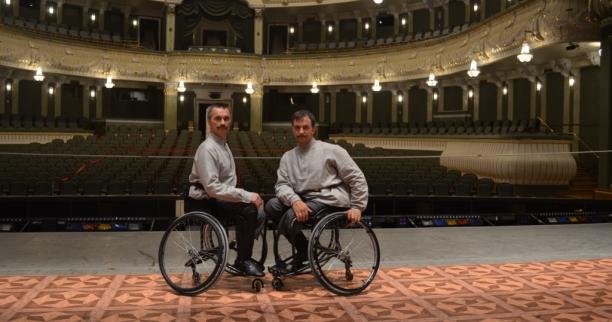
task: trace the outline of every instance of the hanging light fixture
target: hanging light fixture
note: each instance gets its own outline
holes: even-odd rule
[[[7,82],[5,86],[7,92],[10,92],[12,89],[12,84],[9,82]]]
[[[435,78],[435,76],[433,72],[431,72],[427,81],[426,80],[426,84],[430,87],[434,87],[436,86],[438,82]]]
[[[542,85],[543,84],[539,81],[537,81],[536,84],[536,91],[539,91],[537,92],[541,91]]]
[[[243,104],[246,104],[248,100],[247,101],[247,96],[244,96],[242,99]]]
[[[364,26],[365,30],[369,30],[370,27],[369,22],[365,22]]]
[[[531,61],[533,57],[533,54],[530,53],[530,47],[529,45],[526,41],[522,43],[521,52],[521,53],[517,55],[517,59],[522,63],[526,63]]]
[[[502,91],[503,95],[507,95],[508,91],[507,85],[504,85],[502,89]]]
[[[248,82],[246,87],[245,92],[250,95],[254,93],[254,90],[252,82]]]
[[[179,100],[180,102],[184,102],[185,98],[185,96],[181,94],[179,97]]]
[[[380,4],[384,1],[382,0],[374,0],[372,1],[376,4]]]
[[[96,91],[95,89],[91,89],[90,92],[90,98],[95,98],[96,96]]]
[[[54,95],[54,87],[51,83],[51,85],[49,85],[48,90],[48,94],[50,95]]]
[[[362,95],[362,103],[366,103],[367,101],[367,96],[366,95]]]
[[[103,85],[107,88],[110,89],[114,87],[116,85],[112,82],[112,78],[111,76],[107,76],[106,81],[107,82]]]
[[[34,76],[34,79],[39,82],[43,81],[45,78],[45,77],[42,72],[42,69],[39,67],[38,67]]]
[[[474,3],[473,7],[473,11],[476,12],[480,9],[479,8],[478,3]]]
[[[312,82],[312,86],[310,90],[310,91],[312,94],[316,94],[319,93],[319,88],[317,86],[317,82],[315,81]]]
[[[575,80],[573,76],[571,74],[568,80],[568,83],[570,87],[573,87],[575,83]]]
[[[474,92],[472,88],[471,87],[468,91],[468,96],[469,98],[473,98],[474,94]]]
[[[182,93],[186,91],[186,88],[183,80],[180,80],[177,88],[177,91]]]
[[[403,101],[403,96],[402,94],[398,94],[397,99],[399,103],[402,103]]]
[[[434,91],[433,96],[433,100],[436,101],[438,100],[438,95],[437,91]]]
[[[471,61],[469,70],[467,72],[468,76],[472,78],[473,78],[477,77],[480,73],[480,71],[478,69],[478,67],[476,62],[473,58]]]
[[[372,90],[377,92],[381,90],[382,88],[378,79],[377,79],[374,81],[374,85],[372,86]]]

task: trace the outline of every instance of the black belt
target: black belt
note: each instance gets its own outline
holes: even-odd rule
[[[342,182],[329,186],[318,189],[306,190],[299,192],[296,193],[299,195],[303,195],[314,192],[321,192],[321,190],[328,189],[332,189],[340,186],[344,183]]]

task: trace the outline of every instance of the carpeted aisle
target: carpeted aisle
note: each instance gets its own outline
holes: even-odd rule
[[[366,292],[352,297],[335,296],[321,287],[311,274],[285,280],[286,291],[273,291],[269,283],[271,278],[267,276],[265,289],[259,294],[250,292],[250,279],[227,275],[207,292],[194,297],[177,296],[167,286],[160,275],[4,276],[0,277],[0,321],[134,321],[409,321],[446,321],[450,320],[469,321],[612,321],[612,258],[596,260],[558,261],[515,264],[435,266],[383,269]]]

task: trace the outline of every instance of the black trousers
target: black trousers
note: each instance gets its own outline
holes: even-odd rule
[[[308,241],[302,232],[304,228],[303,223],[299,223],[292,208],[283,204],[278,198],[272,198],[265,204],[265,211],[268,219],[272,220],[276,226],[277,231],[287,238],[293,245],[296,249],[299,256],[308,256],[307,251]],[[330,213],[344,210],[346,209],[331,206],[315,201],[305,201],[306,205],[313,211],[310,214],[311,216],[325,209],[329,211],[325,213]]]
[[[185,213],[193,211],[201,211],[209,213],[221,221],[224,226],[228,225],[229,220],[236,224],[236,232],[237,252],[238,254],[237,261],[242,261],[252,258],[253,247],[255,238],[255,231],[258,225],[257,214],[257,209],[254,204],[250,203],[234,202],[228,202],[215,199],[208,199],[198,200],[187,197],[184,208]]]

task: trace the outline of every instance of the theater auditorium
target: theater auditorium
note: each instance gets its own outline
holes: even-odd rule
[[[0,4],[0,321],[612,321],[612,87],[610,49],[612,42],[612,2],[605,0],[2,0]],[[309,261],[304,270],[280,277],[272,267],[295,253],[288,240],[277,236],[274,223],[264,220],[253,249],[254,259],[266,272],[260,279],[240,275],[235,269],[237,226],[220,213],[191,215],[184,208],[196,150],[211,133],[206,108],[217,105],[228,106],[232,117],[227,143],[234,161],[238,187],[261,195],[265,202],[274,197],[280,158],[297,145],[291,119],[295,111],[306,110],[316,116],[316,139],[344,148],[366,176],[369,197],[359,223],[348,223],[344,212],[320,217],[303,229],[309,241]]]

